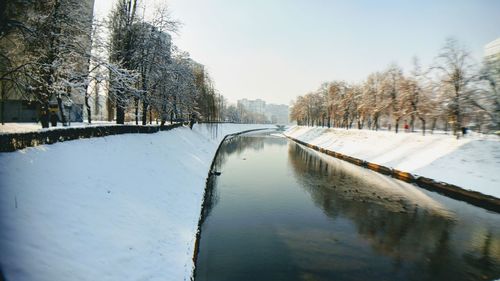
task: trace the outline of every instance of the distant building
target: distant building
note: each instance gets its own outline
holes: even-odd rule
[[[242,99],[237,101],[237,106],[243,108],[249,112],[254,113],[261,114],[265,114],[266,102],[260,99],[253,100],[243,99]]]
[[[496,60],[500,59],[500,38],[497,38],[497,39],[485,45],[484,50],[484,57],[488,60]]]
[[[289,124],[289,107],[288,105],[278,104],[267,104],[266,107],[265,113],[268,118],[272,124],[283,124],[281,125]]]
[[[289,107],[287,105],[271,104],[266,104],[265,100],[258,99],[254,100],[242,99],[237,101],[237,107],[241,108],[250,113],[262,115],[267,119],[266,123],[279,124],[288,124]]]

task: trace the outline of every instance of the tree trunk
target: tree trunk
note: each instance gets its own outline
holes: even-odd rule
[[[48,69],[44,69],[43,72],[44,73],[43,78],[46,85],[42,91],[42,96],[48,95],[43,98],[41,109],[41,118],[42,128],[48,128],[49,126],[50,113],[49,110],[49,100],[51,99],[53,92],[49,90],[52,86],[54,82],[55,70],[53,66],[56,59],[56,57],[59,52],[59,41],[57,35],[61,33],[61,29],[59,24],[57,24],[57,20],[59,20],[59,15],[61,3],[58,0],[54,1],[53,11],[54,11],[51,17],[51,24],[49,28],[51,29],[50,38],[47,48],[48,49],[48,53],[46,57],[43,61],[48,65]],[[61,120],[65,126],[65,118],[62,106],[62,99],[58,95],[57,100],[61,116]]]
[[[114,116],[115,118],[114,113],[116,111],[115,107],[115,103],[112,98],[108,95],[107,100],[106,98],[106,103],[107,121],[111,122],[112,120],[113,122]]]
[[[144,98],[142,106],[142,125],[146,125],[147,123],[148,104],[146,100]]]
[[[456,137],[458,140],[460,136],[461,124],[462,126],[461,121],[460,102],[460,98],[459,94],[460,92],[460,88],[457,86],[455,86],[455,98],[456,102],[455,115],[455,123],[453,127],[453,132],[456,136]]]
[[[122,106],[122,102],[119,102],[117,99],[116,106],[116,123],[119,124],[124,124],[125,114],[125,110],[123,104]]]
[[[422,123],[422,132],[425,137],[426,124],[426,120],[424,118],[420,118],[420,119]]]
[[[88,118],[88,123],[91,124],[91,119],[92,121],[91,114],[91,107],[89,103],[89,98],[87,93],[85,96],[85,102]]]
[[[67,126],[66,115],[65,117],[64,110],[62,102],[62,98],[59,96],[58,95],[57,100],[58,106],[60,114],[62,124],[64,125],[62,126]]]
[[[135,116],[135,124],[138,125],[139,123],[139,115],[138,117],[139,113],[139,99],[140,98],[136,97],[134,99]]]
[[[1,83],[1,96],[0,105],[1,117],[0,115],[1,120],[1,124],[4,125],[5,123],[5,103],[5,82]]]
[[[4,125],[5,123],[4,116],[5,118],[4,110],[5,112],[5,105],[3,97],[0,102],[0,106],[1,114],[0,119],[1,117],[1,124]]]
[[[44,128],[49,128],[49,106],[48,101],[43,101],[40,107],[40,121],[43,129]]]

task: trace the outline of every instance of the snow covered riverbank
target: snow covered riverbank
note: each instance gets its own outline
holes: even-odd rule
[[[207,174],[218,145],[225,135],[251,129],[267,128],[271,125],[245,125],[227,124],[219,125],[218,129],[205,124],[197,125],[192,130],[181,128],[154,134],[132,134],[79,140],[39,146],[10,153],[0,153],[0,266],[7,280],[189,280],[193,267],[192,258],[198,222]]]
[[[445,182],[500,198],[500,138],[496,136],[488,136],[473,133],[458,140],[449,135],[429,135],[423,136],[417,133],[401,133],[361,130],[330,129],[317,127],[303,127],[295,126],[285,132],[286,135],[313,145],[347,155],[382,165]]]

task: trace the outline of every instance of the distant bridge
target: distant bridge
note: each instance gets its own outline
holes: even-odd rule
[[[277,127],[279,131],[285,131],[285,129],[286,125],[282,125],[276,124],[276,128]]]

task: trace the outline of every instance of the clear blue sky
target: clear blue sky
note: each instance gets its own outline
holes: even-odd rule
[[[477,61],[481,60],[484,45],[500,36],[500,0],[414,0],[370,1],[282,0],[168,0],[173,17],[184,23],[178,37],[174,37],[174,43],[191,54],[192,58],[206,65],[221,93],[233,102],[241,98],[261,98],[269,102],[287,104],[297,96],[315,89],[324,81],[339,79],[354,82],[362,81],[370,72],[384,69],[389,63],[396,62],[409,71],[413,56],[418,56],[423,64],[429,64],[437,54],[447,37],[455,37],[469,49]],[[107,0],[96,0],[96,10],[102,14],[110,6]],[[145,0],[146,4],[155,0]]]

